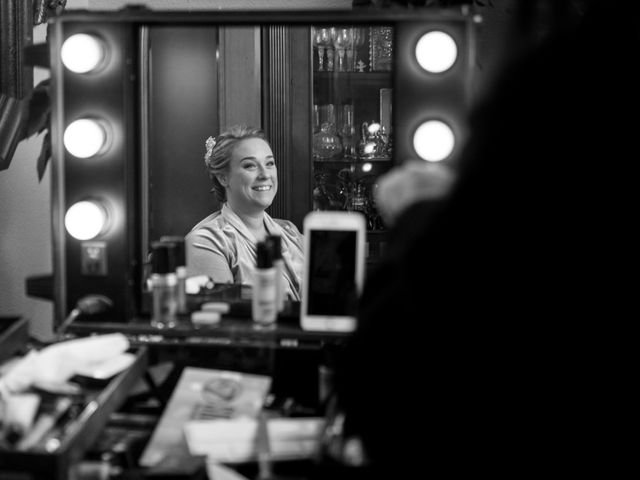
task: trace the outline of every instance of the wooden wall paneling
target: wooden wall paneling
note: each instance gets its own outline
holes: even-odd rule
[[[269,211],[273,217],[291,219],[300,229],[305,214],[311,209],[312,186],[311,174],[311,49],[309,27],[279,25],[266,27],[264,32],[263,69],[263,105],[264,127],[270,138],[278,166],[279,184],[278,194]]]

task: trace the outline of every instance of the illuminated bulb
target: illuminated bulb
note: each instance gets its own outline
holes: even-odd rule
[[[441,161],[450,155],[455,144],[455,137],[452,130],[446,123],[436,120],[431,120],[424,123],[417,128],[414,134],[413,141],[414,149],[419,156],[426,161],[435,162]]]
[[[441,31],[432,31],[422,36],[416,45],[415,54],[419,65],[426,71],[434,73],[441,73],[449,69],[455,63],[457,56],[457,47],[455,42],[450,35]]]
[[[370,172],[372,169],[372,164],[369,162],[367,162],[362,164],[362,171],[366,173],[366,172]]]
[[[107,212],[103,206],[93,201],[86,200],[75,203],[67,211],[65,217],[65,226],[69,234],[73,237],[79,240],[89,240],[96,237],[106,229],[108,218]]]
[[[80,119],[71,123],[66,129],[64,133],[64,144],[68,152],[73,155],[80,158],[87,158],[96,155],[105,145],[107,135],[105,129],[102,124],[97,121],[90,119]]]
[[[94,36],[86,34],[76,34],[69,37],[63,44],[61,50],[61,55],[62,63],[70,70],[76,73],[87,73],[97,68],[102,62],[105,56],[105,52],[104,43]]]

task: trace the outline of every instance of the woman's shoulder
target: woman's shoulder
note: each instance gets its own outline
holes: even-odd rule
[[[204,230],[210,230],[214,231],[223,229],[230,226],[229,222],[222,213],[221,211],[216,211],[199,222],[192,228],[189,234]]]
[[[302,236],[302,235],[294,223],[288,220],[282,219],[274,219],[274,220],[283,231],[290,234],[291,235],[298,236]]]
[[[216,211],[200,221],[191,229],[189,233],[192,233],[196,231],[201,229],[218,225],[221,216],[220,211]]]
[[[229,222],[221,212],[217,211],[197,223],[186,236],[187,239],[218,237],[222,238],[230,236],[235,236],[236,230]]]

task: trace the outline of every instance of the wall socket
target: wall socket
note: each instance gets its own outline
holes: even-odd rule
[[[107,263],[107,249],[106,242],[81,242],[81,274],[89,276],[105,276],[108,274]]]

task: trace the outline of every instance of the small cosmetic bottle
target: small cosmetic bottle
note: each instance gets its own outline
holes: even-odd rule
[[[257,263],[253,277],[252,300],[252,317],[255,327],[261,329],[266,329],[275,328],[277,313],[276,297],[277,293],[276,284],[276,270],[273,264],[273,260],[270,246],[265,242],[258,242],[257,247]]]
[[[284,261],[282,256],[281,237],[278,235],[269,235],[266,240],[271,250],[273,261],[273,265],[276,270],[276,305],[278,313],[284,311],[284,305],[286,294],[286,287],[284,273]]]
[[[175,244],[157,241],[152,243],[151,247],[152,253],[152,272],[150,280],[152,295],[152,309],[151,326],[159,329],[166,328],[174,328],[177,322],[177,276],[175,272],[174,252]]]
[[[176,236],[162,236],[160,239],[161,242],[174,244],[175,263],[176,267],[175,271],[177,278],[177,312],[183,314],[188,312],[186,285],[187,272],[186,265],[185,244],[184,237]]]

